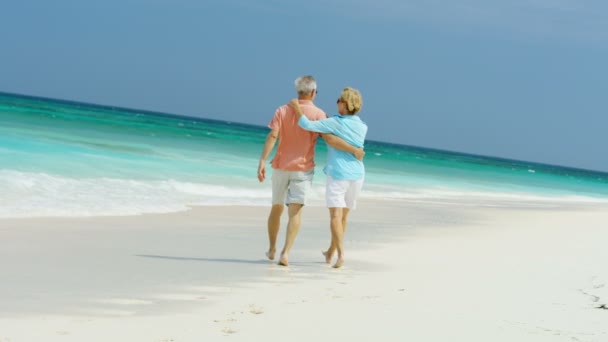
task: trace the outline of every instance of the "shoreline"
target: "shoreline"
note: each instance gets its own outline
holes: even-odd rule
[[[606,206],[578,204],[557,208],[476,207],[455,203],[388,202],[363,200],[352,215],[346,235],[346,265],[337,271],[324,263],[320,252],[329,241],[327,208],[305,207],[302,226],[290,257],[290,267],[282,267],[263,258],[267,243],[265,223],[269,207],[197,207],[185,212],[117,217],[0,219],[0,267],[8,280],[0,286],[0,341],[195,341],[224,338],[248,341],[283,336],[296,341],[331,338],[400,340],[549,341],[573,340],[600,341],[608,336],[608,312],[598,307],[608,303],[608,275],[601,260],[608,260],[604,242],[608,236],[603,224],[608,221]],[[278,245],[282,246],[286,222],[282,223]]]
[[[508,193],[478,192],[465,193],[455,192],[447,192],[430,196],[413,195],[409,196],[391,197],[370,195],[368,190],[368,196],[364,196],[357,201],[364,203],[385,203],[391,205],[409,206],[426,205],[435,205],[473,207],[538,209],[545,208],[553,209],[588,208],[608,207],[608,198],[587,196],[582,195],[578,196],[549,195]],[[217,203],[195,204],[180,204],[180,208],[135,212],[128,212],[120,214],[111,213],[61,214],[44,215],[37,213],[27,216],[23,214],[12,216],[0,216],[0,225],[4,222],[10,224],[15,220],[44,220],[114,218],[137,217],[147,217],[157,215],[169,215],[185,213],[202,208],[241,208],[256,208],[261,211],[267,210],[270,199],[266,198],[262,203],[239,203],[235,204]],[[320,193],[325,189],[319,188],[307,206],[309,208],[320,208],[327,209]],[[0,215],[8,214],[0,212]]]

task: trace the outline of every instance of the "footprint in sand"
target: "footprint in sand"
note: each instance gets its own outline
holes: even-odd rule
[[[223,323],[227,325],[231,325],[238,321],[234,318],[228,318],[224,320],[215,320],[212,322],[217,323]],[[229,326],[226,326],[220,331],[226,335],[228,335],[236,333],[236,330],[235,330]],[[231,314],[235,314],[234,312]]]
[[[254,306],[256,305],[252,305],[254,304],[250,305],[249,313],[256,315],[263,314],[264,312],[261,308]]]
[[[226,327],[222,329],[222,331],[223,333],[229,335],[227,334],[232,334],[236,333],[236,330],[231,329],[233,328]]]
[[[230,319],[222,320],[215,320],[212,322],[219,323],[231,323],[236,322],[236,319],[232,318],[228,318]]]
[[[592,283],[593,291],[592,289],[594,300],[593,301],[597,304],[596,309],[608,310],[608,303],[606,303],[608,295],[608,288],[606,288],[606,283],[604,279],[597,279],[597,277],[592,278]]]
[[[608,310],[608,304],[605,303],[606,298],[592,293],[586,292],[583,290],[579,290],[582,294],[588,296],[590,300],[594,303],[594,307],[597,309],[606,310]],[[600,284],[598,285],[594,285],[594,290],[598,290],[604,287],[604,284]]]
[[[598,303],[600,299],[599,297],[592,294],[590,294],[581,290],[579,290],[581,293],[589,297],[590,300],[595,304],[597,304]]]

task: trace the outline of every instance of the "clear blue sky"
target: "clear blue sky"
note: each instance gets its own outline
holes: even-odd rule
[[[0,25],[0,91],[142,109],[261,125],[267,125],[276,107],[294,97],[293,80],[301,74],[313,74],[320,84],[317,104],[331,114],[335,112],[335,100],[344,85],[360,89],[365,99],[361,116],[369,125],[368,139],[493,156],[608,171],[606,132],[608,125],[608,2],[601,0],[466,0],[456,1],[416,0],[314,0],[304,1],[258,0],[72,0],[36,1],[22,0],[3,3]]]

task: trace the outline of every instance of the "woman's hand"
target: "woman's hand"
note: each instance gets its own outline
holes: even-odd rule
[[[288,107],[289,106],[295,110],[298,115],[303,115],[302,111],[300,107],[298,99],[293,99],[288,103]]]

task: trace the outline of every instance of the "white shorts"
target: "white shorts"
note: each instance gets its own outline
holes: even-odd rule
[[[285,204],[287,205],[292,203],[297,204],[306,204],[311,191],[314,169],[306,171],[286,171],[277,169],[273,169],[272,178],[272,204]]]
[[[327,176],[326,187],[326,204],[328,208],[348,208],[352,210],[356,208],[356,200],[360,193],[365,179],[351,180],[334,180],[331,176]]]

